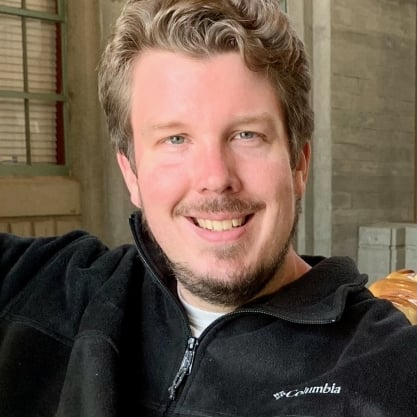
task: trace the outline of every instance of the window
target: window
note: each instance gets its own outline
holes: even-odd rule
[[[58,175],[66,173],[65,130],[67,123],[67,101],[66,97],[64,65],[65,25],[63,7],[64,0],[0,0],[0,174],[16,174],[33,175],[54,174]]]

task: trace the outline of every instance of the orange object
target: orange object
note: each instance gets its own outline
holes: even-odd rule
[[[370,290],[376,297],[386,299],[392,302],[398,309],[404,313],[412,324],[417,324],[417,276],[416,272],[410,269],[400,269],[402,270],[395,271],[383,278],[372,283],[369,287]]]

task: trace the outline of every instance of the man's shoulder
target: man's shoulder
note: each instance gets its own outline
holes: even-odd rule
[[[12,235],[0,234],[0,316],[8,320],[19,320],[38,327],[51,329],[62,336],[70,338],[74,335],[82,317],[88,306],[98,298],[108,297],[110,302],[114,293],[119,294],[125,286],[127,292],[131,276],[137,273],[136,250],[132,245],[125,245],[110,249],[97,238],[83,231],[74,231],[58,237],[32,238],[24,238]],[[118,291],[113,291],[113,286]]]
[[[77,252],[84,250],[95,251],[99,250],[104,246],[99,239],[82,230],[75,230],[63,235],[46,237],[24,237],[17,235],[5,233],[0,233],[0,259],[3,270],[7,266],[12,266],[18,261],[22,259],[31,257],[35,265],[45,260],[64,253]]]
[[[110,250],[99,238],[82,230],[75,230],[61,236],[45,237],[22,237],[11,234],[0,233],[0,270],[3,274],[22,269],[29,264],[32,273],[47,266],[55,266],[60,269],[72,266],[85,267],[91,266],[97,262],[112,259],[116,261],[132,251],[132,245],[126,244]]]

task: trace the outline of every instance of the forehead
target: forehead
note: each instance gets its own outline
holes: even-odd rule
[[[249,115],[253,112],[275,115],[280,118],[282,114],[281,106],[275,88],[265,74],[253,71],[248,68],[239,54],[235,52],[223,53],[207,57],[199,58],[192,57],[184,54],[158,50],[151,50],[145,52],[138,57],[132,70],[132,88],[131,95],[132,123],[136,120],[146,121],[150,118],[161,118],[174,116],[186,119],[197,116],[201,120],[222,114],[226,117],[234,115]]]

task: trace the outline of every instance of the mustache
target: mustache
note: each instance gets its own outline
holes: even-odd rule
[[[191,213],[222,213],[226,212],[240,214],[247,214],[264,209],[267,205],[263,202],[250,200],[245,200],[234,197],[224,197],[222,198],[210,199],[191,204],[182,204],[174,209],[174,215],[187,216]]]

